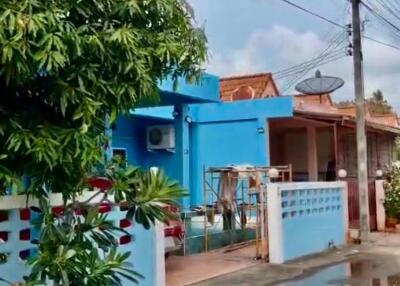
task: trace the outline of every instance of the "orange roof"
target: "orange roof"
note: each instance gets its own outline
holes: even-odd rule
[[[257,98],[274,97],[279,96],[279,92],[270,72],[256,74],[244,75],[220,78],[220,96],[221,100],[226,101]],[[354,121],[356,116],[356,109],[354,104],[339,107],[334,104],[329,94],[314,95],[310,94],[298,94],[293,96],[294,112],[304,116],[311,116],[319,118],[334,118],[338,120],[349,120]],[[371,126],[392,132],[400,133],[400,126],[396,114],[376,115],[370,112],[367,104],[365,104],[366,116],[366,121],[367,125]]]
[[[272,77],[272,73],[259,73],[261,74],[256,74],[236,76],[221,78],[220,81],[220,96],[221,100],[226,101],[236,100],[241,99],[262,98],[267,97],[274,97],[279,95],[279,92],[275,83]]]
[[[315,104],[320,105],[333,106],[333,104],[330,94],[320,94],[322,95],[316,94],[297,94],[294,96],[294,100],[300,102],[302,102],[308,104]]]
[[[376,123],[395,127],[399,127],[400,126],[396,114],[389,114],[377,115],[373,114],[369,120]]]
[[[309,103],[311,102],[303,100],[303,96],[294,96],[294,111],[299,114],[308,115],[324,118],[336,118],[340,120],[355,120],[356,114],[356,109],[354,104],[349,106],[339,107],[333,105]],[[368,105],[365,103],[366,111],[366,122],[367,126],[371,126],[375,128],[382,129],[386,130],[388,128],[392,128],[387,130],[391,132],[400,133],[400,126],[396,114],[390,114],[378,115],[370,113],[368,109]]]

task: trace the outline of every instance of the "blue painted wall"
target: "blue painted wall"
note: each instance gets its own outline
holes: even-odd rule
[[[271,118],[292,116],[292,97],[281,97],[277,98],[230,102],[195,104],[189,105],[189,109],[188,114],[192,120],[190,135],[191,141],[191,152],[190,189],[191,199],[190,203],[192,206],[203,203],[203,169],[210,167],[221,167],[232,164],[248,164],[256,166],[265,166],[269,165],[268,143],[268,127],[267,120]]]
[[[337,246],[345,244],[345,234],[343,204],[344,204],[343,196],[343,192],[341,188],[326,188],[322,189],[306,189],[294,191],[282,191],[282,230],[283,238],[282,245],[284,261],[319,252],[328,249],[329,242],[333,242]]]
[[[7,263],[0,264],[0,277],[14,283],[23,281],[23,276],[29,274],[30,270],[25,261],[21,260],[19,256],[21,251],[29,250],[31,252],[27,255],[37,255],[37,245],[33,243],[33,239],[37,239],[39,232],[28,220],[24,221],[20,219],[20,212],[16,209],[8,210],[8,220],[0,222],[0,231],[7,231],[9,234],[9,240],[0,244],[0,252],[8,254],[8,258]],[[155,281],[156,270],[154,266],[156,259],[155,245],[156,241],[154,229],[146,230],[141,226],[136,224],[124,230],[133,235],[134,241],[128,244],[119,246],[118,252],[131,252],[128,262],[132,265],[134,270],[145,277],[139,280],[139,286],[156,286]],[[108,218],[118,226],[120,219],[126,218],[126,212],[121,212],[116,206],[112,212],[108,213]],[[20,230],[31,229],[31,234],[30,241],[20,241]],[[123,280],[125,285],[133,285],[130,281]],[[31,219],[35,219],[35,213],[31,212]],[[1,286],[6,283],[0,283]]]
[[[202,203],[202,179],[203,167],[211,167],[224,166],[230,164],[248,164],[260,166],[269,165],[268,142],[268,127],[267,120],[271,118],[292,116],[292,97],[287,97],[255,100],[247,100],[238,102],[189,104],[178,105],[174,107],[176,114],[175,118],[169,115],[173,111],[172,107],[148,109],[137,109],[131,117],[118,119],[115,130],[112,136],[112,146],[118,148],[127,148],[128,159],[129,163],[145,167],[158,166],[165,170],[166,174],[175,179],[179,180],[182,185],[190,191],[190,196],[182,201],[182,206],[186,210],[195,205]],[[146,127],[158,124],[173,124],[175,127],[176,153],[164,151],[148,152],[146,145]]]
[[[115,125],[115,129],[112,133],[112,137],[111,148],[127,148],[127,159],[129,164],[140,166],[144,168],[149,168],[153,166],[157,166],[165,170],[167,175],[173,178],[180,179],[181,177],[181,171],[177,168],[179,157],[177,153],[173,153],[163,150],[151,152],[147,150],[147,127],[154,125],[163,125],[176,124],[168,120],[164,120],[160,118],[137,117],[131,116],[130,117],[118,118],[118,119]]]
[[[141,165],[142,161],[143,152],[141,150],[141,138],[139,130],[140,126],[135,124],[133,117],[119,117],[115,124],[115,129],[111,133],[111,148],[121,148],[127,150],[127,159],[130,164],[135,165]]]
[[[258,133],[259,124],[258,119],[250,120],[227,122],[199,123],[193,124],[191,130],[191,136],[193,143],[191,155],[191,205],[198,205],[203,203],[203,185],[202,187],[203,168],[216,167],[221,167],[233,164],[237,165],[244,164],[249,164],[257,166],[264,166],[268,164],[265,144],[266,138],[265,133]]]
[[[161,101],[172,103],[174,104],[179,103],[198,102],[215,101],[215,102],[219,101],[219,78],[216,76],[210,74],[204,73],[199,82],[194,84],[188,83],[185,79],[181,78],[178,81],[178,85],[176,90],[173,89],[173,81],[170,79],[166,79],[160,82],[159,86],[160,90],[164,92],[161,96]]]
[[[268,119],[269,118],[273,118],[292,117],[293,113],[292,106],[292,97],[287,96],[278,97],[265,99],[245,100],[230,102],[196,104],[190,105],[191,110],[189,114],[193,117],[193,121],[200,122],[234,121],[258,118]]]

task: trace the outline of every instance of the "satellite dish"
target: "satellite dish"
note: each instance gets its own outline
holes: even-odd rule
[[[296,91],[306,94],[322,94],[331,93],[342,87],[345,81],[340,78],[328,76],[322,76],[320,71],[317,70],[314,78],[310,78],[303,81],[299,83],[295,86]]]

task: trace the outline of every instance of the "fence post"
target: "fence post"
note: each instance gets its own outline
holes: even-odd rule
[[[267,197],[268,227],[269,249],[269,253],[270,263],[284,263],[283,242],[282,216],[281,193],[279,189],[279,185],[275,183],[271,183],[267,185]]]
[[[164,231],[164,227],[163,223],[159,222],[157,222],[155,226],[154,236],[155,258],[155,277],[154,281],[156,286],[165,286],[166,284],[165,258],[165,248]]]
[[[344,226],[345,236],[345,240],[348,241],[350,240],[349,219],[349,208],[348,195],[349,197],[348,190],[348,182],[344,181],[340,181],[343,185],[343,202],[344,220]]]
[[[377,230],[380,232],[384,232],[386,227],[386,218],[385,209],[383,204],[385,199],[384,182],[384,180],[377,180],[375,181],[376,199],[376,205],[377,225]]]

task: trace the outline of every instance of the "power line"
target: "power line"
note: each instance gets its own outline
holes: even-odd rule
[[[380,9],[369,1],[370,0],[364,0],[366,1],[361,0],[361,4],[374,16],[376,17],[379,22],[385,26],[387,26],[390,28],[390,32],[396,37],[400,39],[400,28],[386,17],[383,15],[382,10],[379,14]],[[395,3],[400,4],[396,2],[394,3],[391,3],[392,7],[388,6],[388,4],[383,1],[378,0],[378,3],[380,3],[384,10],[388,11],[389,13],[393,15],[398,19],[400,19],[396,14],[395,16],[395,11],[392,9],[395,8]],[[392,44],[386,43],[382,41],[363,35],[362,36],[362,37],[371,41],[382,45],[388,47],[398,50],[400,50],[400,47],[396,46]]]
[[[301,64],[278,72],[278,79],[287,77],[291,77],[284,86],[283,92],[290,88],[299,78],[301,78],[311,70],[317,66],[326,64],[344,57],[345,55],[332,56],[332,51],[329,51],[330,47],[335,43],[333,41],[328,48],[317,57]],[[374,16],[379,20],[397,32],[395,35],[400,38],[399,31],[400,33],[400,28],[394,24],[388,19],[382,15],[382,9],[373,5],[369,5],[362,0],[359,2]],[[352,26],[345,26],[294,3],[288,0],[280,0],[300,10],[317,18],[349,32]],[[392,6],[385,4],[384,1],[378,0],[379,4],[383,7],[383,10],[389,11],[390,14],[399,19],[395,11],[397,7],[395,7],[398,2],[390,3]],[[387,47],[393,48],[400,51],[400,47],[390,44],[384,42],[365,35],[361,37]],[[335,47],[339,47],[337,43]],[[372,9],[371,6],[374,6]]]
[[[340,23],[334,22],[334,21],[327,18],[309,10],[294,3],[288,0],[280,0],[292,6],[305,12],[329,23],[336,26],[346,30],[348,29],[344,26],[339,24]]]
[[[385,0],[386,1],[377,0],[378,3],[382,6],[384,10],[388,11],[391,15],[399,20],[400,20],[400,17],[398,16],[398,12],[394,11],[394,9],[389,5],[389,1]]]
[[[375,39],[368,36],[363,35],[362,37],[373,42],[380,44],[384,46],[386,46],[400,51],[400,47],[392,45],[393,44],[386,43]]]
[[[327,60],[338,55],[343,55],[343,49],[339,49],[331,53],[329,53],[323,56],[320,56],[304,62],[296,66],[287,69],[287,70],[288,71],[272,73],[274,74],[274,78],[277,80],[284,78],[285,78],[296,75],[301,72],[302,72],[310,65],[317,63],[321,61]]]
[[[340,51],[343,51],[344,45],[343,47],[339,47],[344,41],[346,37],[345,38],[345,33],[341,32],[337,34],[330,38],[327,47],[323,50],[316,56],[306,61],[288,68],[287,68],[274,72],[274,75],[276,75],[280,76],[290,74],[300,69],[303,71],[305,67],[318,61],[334,54],[336,54]]]
[[[287,90],[300,79],[304,77],[310,70],[316,67],[321,66],[336,60],[345,56],[344,50],[340,51],[340,49],[344,49],[346,46],[340,47],[344,42],[347,38],[345,32],[341,32],[331,38],[327,47],[316,57],[302,64],[298,65],[300,67],[294,69],[294,71],[287,74],[283,73],[278,75],[277,79],[281,79],[286,77],[290,77],[283,85],[282,92],[285,92]]]
[[[400,28],[394,24],[389,20],[377,11],[378,10],[377,7],[372,8],[372,7],[365,2],[361,0],[360,3],[373,15],[379,19],[380,19],[383,21],[388,25],[394,29],[398,32],[400,32]],[[281,0],[283,1],[285,0]]]
[[[327,64],[338,60],[344,58],[348,56],[346,54],[342,54],[332,58],[332,59],[322,62],[316,63],[313,65],[309,67],[309,68],[299,75],[294,79],[285,84],[281,92],[283,93],[285,92],[301,79],[311,70],[317,67],[319,67]]]
[[[280,0],[290,5],[311,15],[327,22],[335,26],[339,27],[343,29],[348,30],[348,27],[342,25],[334,21],[327,18],[307,9],[296,4],[288,0]],[[362,0],[360,0],[361,4],[372,14],[387,25],[399,32],[400,32],[400,28],[394,24],[389,20],[377,12],[378,8],[376,7],[373,8]],[[390,47],[397,50],[400,50],[400,47],[395,46],[367,36],[363,36],[364,38],[382,45],[388,47]],[[390,13],[393,14],[393,8],[389,7],[388,7],[383,1],[379,3],[382,5],[388,10],[390,9]],[[395,4],[391,3],[393,5],[398,4],[400,3],[395,2]],[[397,37],[400,37],[400,35],[396,34]],[[398,17],[397,14],[396,17]]]

